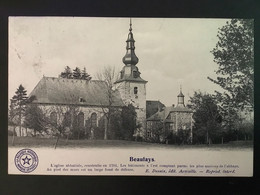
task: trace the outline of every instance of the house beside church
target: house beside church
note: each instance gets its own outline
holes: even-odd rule
[[[168,140],[166,139],[171,139],[172,136],[176,136],[180,135],[180,133],[185,135],[186,138],[187,136],[187,140],[182,140],[184,141],[192,143],[192,138],[193,118],[192,120],[193,111],[185,106],[184,101],[184,96],[181,90],[178,96],[177,95],[178,99],[177,106],[173,105],[169,107],[165,107],[161,109],[159,109],[156,113],[151,116],[147,118],[146,123],[147,123],[146,130],[146,139],[151,141],[164,142]]]

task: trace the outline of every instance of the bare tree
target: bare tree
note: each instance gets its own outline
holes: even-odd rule
[[[42,105],[34,104],[32,100],[28,105],[27,115],[26,119],[27,123],[35,130],[41,132],[43,129],[45,133],[54,135],[57,137],[55,144],[55,149],[61,136],[67,137],[67,141],[72,131],[74,132],[78,132],[78,139],[80,132],[81,128],[78,128],[77,123],[78,115],[80,111],[79,107],[76,103],[78,99],[74,94],[70,94],[64,99],[67,104],[56,104],[51,106],[47,105]],[[28,109],[32,107],[34,109]],[[47,130],[51,130],[50,134],[49,131]]]
[[[101,105],[102,111],[105,117],[105,127],[104,138],[106,141],[108,133],[110,131],[111,125],[111,116],[116,108],[115,105],[116,98],[115,95],[116,89],[117,91],[115,84],[114,84],[117,79],[118,81],[118,75],[119,75],[118,71],[116,71],[115,67],[109,66],[105,66],[101,71],[96,74],[96,77],[97,79],[105,82],[106,86],[104,90],[105,94],[106,103],[105,103],[100,100],[99,101]]]

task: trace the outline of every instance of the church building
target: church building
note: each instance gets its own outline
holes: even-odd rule
[[[130,19],[130,26],[128,36],[126,42],[126,53],[122,60],[123,66],[118,79],[114,84],[116,89],[112,95],[113,99],[112,104],[109,100],[106,88],[106,81],[96,80],[68,79],[64,78],[44,77],[42,78],[33,90],[30,95],[36,97],[32,104],[36,104],[49,115],[50,120],[55,124],[61,123],[65,120],[67,126],[71,128],[73,123],[77,122],[78,128],[85,129],[91,129],[92,134],[98,135],[98,132],[92,132],[105,127],[100,123],[104,122],[104,114],[109,106],[119,109],[130,104],[134,106],[137,115],[136,122],[140,128],[135,132],[133,136],[138,136],[144,139],[151,138],[156,134],[153,127],[162,122],[164,134],[169,131],[176,132],[182,129],[191,129],[192,127],[191,121],[192,113],[184,104],[184,97],[181,91],[178,97],[178,103],[177,107],[165,107],[160,101],[146,101],[146,87],[147,81],[142,78],[138,67],[137,66],[139,60],[135,53],[135,42],[132,30],[132,24]]]

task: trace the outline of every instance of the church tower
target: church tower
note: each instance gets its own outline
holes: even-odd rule
[[[143,80],[140,76],[141,72],[140,74],[138,67],[135,65],[137,64],[139,60],[135,53],[135,41],[133,37],[131,18],[130,20],[130,26],[127,40],[126,41],[126,53],[122,60],[124,64],[123,68],[120,72],[120,79],[115,82],[118,90],[119,90],[121,97],[123,101],[126,105],[131,104],[136,108],[137,118],[137,123],[141,124],[143,128],[145,127],[146,113],[146,85],[147,81]]]

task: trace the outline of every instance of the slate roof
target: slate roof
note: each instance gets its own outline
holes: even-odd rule
[[[106,90],[106,84],[104,81],[96,80],[92,80],[88,81],[84,80],[72,79],[59,78],[51,77],[43,77],[36,86],[31,93],[30,96],[36,96],[36,100],[33,101],[33,103],[50,104],[72,104],[84,106],[109,106]],[[118,91],[115,91],[113,101],[114,99],[112,106],[124,106],[123,102]]]
[[[157,100],[147,100],[146,103],[146,118],[148,118],[157,112],[158,112],[158,106],[160,110],[164,107],[166,106],[159,101]]]
[[[128,81],[140,83],[147,83],[147,81],[146,81],[140,77],[136,78],[131,77],[133,76],[125,77],[125,75],[123,79],[119,79],[114,83],[119,83],[124,81]]]
[[[177,97],[184,97],[184,96],[181,90],[179,94]]]

